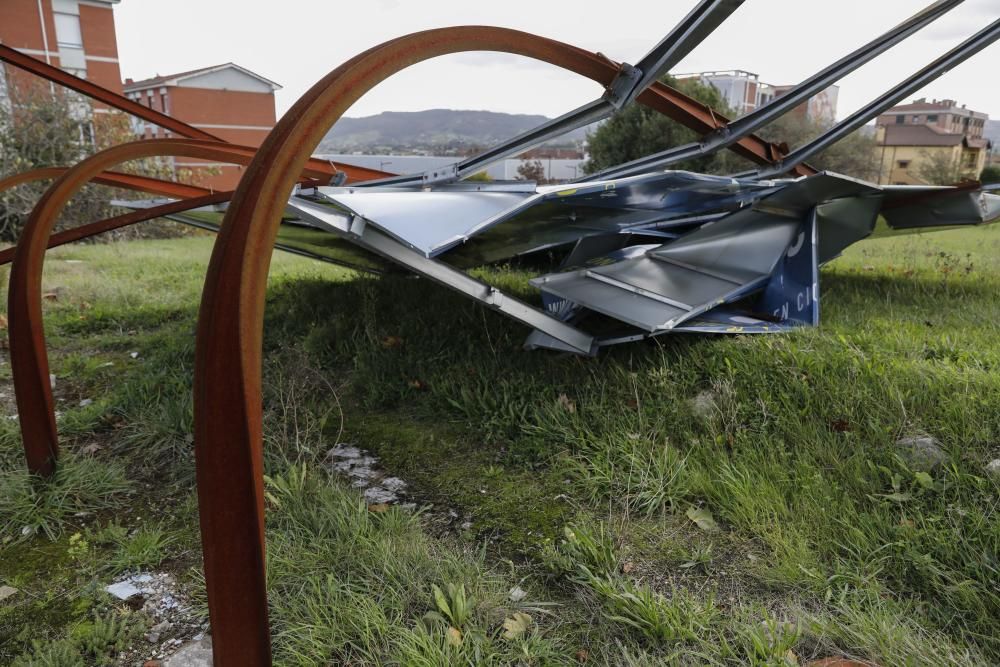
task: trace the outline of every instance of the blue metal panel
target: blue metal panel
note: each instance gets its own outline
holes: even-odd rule
[[[801,226],[795,238],[778,264],[755,309],[760,312],[769,314],[779,322],[787,324],[816,326],[819,321],[818,225],[815,208]]]

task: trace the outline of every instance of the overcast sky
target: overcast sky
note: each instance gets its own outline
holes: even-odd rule
[[[358,0],[352,1],[294,0],[279,3],[237,0],[123,0],[115,9],[122,75],[138,79],[232,61],[284,86],[276,95],[279,116],[317,80],[348,58],[383,41],[418,30],[455,25],[480,24],[517,28],[604,53],[614,59],[635,63],[695,5],[695,0],[622,0],[618,2],[511,0],[496,1],[472,0]],[[928,5],[931,0],[747,0],[737,12],[675,69],[674,73],[721,69],[742,69],[758,73],[763,81],[775,84],[796,83]],[[358,101],[346,115],[363,116],[389,110],[408,111],[435,108],[477,109],[556,116],[600,94],[597,84],[533,60],[502,54],[464,54],[443,57],[411,67],[386,81]],[[1000,16],[1000,0],[966,0],[959,8],[840,82],[839,118],[847,114]],[[998,42],[929,86],[919,96],[951,98],[1000,119],[1000,46]]]

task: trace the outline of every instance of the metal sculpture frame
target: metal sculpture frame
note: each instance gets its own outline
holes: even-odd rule
[[[634,100],[705,135],[700,142],[610,170],[605,175],[623,176],[726,148],[760,165],[754,176],[784,174],[805,178],[818,173],[803,161],[957,63],[1000,38],[1000,21],[914,75],[814,142],[789,155],[787,147],[760,140],[753,132],[821,89],[953,9],[963,0],[941,0],[803,83],[787,97],[733,122],[657,80],[742,4],[742,0],[701,0],[690,14],[635,67],[560,42],[505,28],[466,26],[424,31],[394,39],[361,53],[329,73],[300,98],[280,120],[259,149],[236,146],[1,45],[0,59],[186,137],[146,140],[109,148],[69,168],[42,169],[0,180],[0,191],[31,180],[56,179],[32,212],[16,248],[0,252],[0,264],[13,260],[8,301],[10,353],[28,469],[46,478],[57,466],[58,438],[42,321],[41,277],[46,249],[116,228],[212,204],[229,203],[208,267],[198,318],[194,376],[194,435],[199,514],[216,665],[268,665],[271,661],[265,570],[262,411],[262,351],[264,306],[270,260],[288,198],[297,185],[316,186],[346,176],[365,185],[418,185],[466,177],[491,161],[520,152],[548,138],[616,112]],[[438,56],[469,51],[499,51],[536,59],[587,77],[603,85],[606,93],[594,102],[439,173],[404,176],[327,164],[310,157],[320,140],[348,108],[378,83],[407,67]],[[123,161],[154,156],[185,156],[247,165],[235,192],[217,192],[108,170]],[[52,234],[56,218],[75,192],[92,182],[173,197],[174,201]]]

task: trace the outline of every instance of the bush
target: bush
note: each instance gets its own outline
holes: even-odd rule
[[[95,115],[86,100],[79,95],[24,77],[10,76],[7,81],[6,98],[0,105],[0,179],[39,168],[72,166],[92,154],[111,146],[135,140],[136,135],[128,115],[116,112]],[[120,213],[109,204],[112,199],[148,198],[145,194],[88,184],[75,196],[59,219],[57,229],[71,228]],[[15,242],[35,205],[50,185],[50,179],[22,184],[0,193],[0,240]],[[118,171],[171,180],[175,177],[171,162],[160,157],[133,161],[117,167]],[[164,236],[164,225],[127,227],[101,236],[106,239],[152,235]],[[179,226],[170,223],[168,235],[175,235]],[[191,176],[182,172],[181,177]]]

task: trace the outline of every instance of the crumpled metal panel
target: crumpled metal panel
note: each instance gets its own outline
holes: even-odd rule
[[[878,192],[877,188],[851,178],[830,174],[820,174],[793,182],[761,199],[751,206],[704,225],[672,242],[645,252],[641,257],[619,260],[607,265],[548,275],[533,280],[532,284],[547,293],[604,314],[651,333],[671,329],[714,308],[741,298],[764,287],[802,226],[813,218],[818,204],[851,196],[846,201],[857,201]],[[870,232],[871,219],[856,232],[862,236]]]
[[[349,193],[333,194],[321,187],[319,194],[346,210],[362,217],[397,240],[429,257],[468,238],[483,222],[515,207],[532,195],[517,192],[435,191],[382,191],[374,189]]]
[[[902,230],[939,227],[945,224],[949,226],[976,225],[994,221],[1000,219],[1000,196],[984,192],[978,189],[972,190],[934,188],[928,189],[886,190],[886,202],[882,213],[890,227],[897,230]]]

